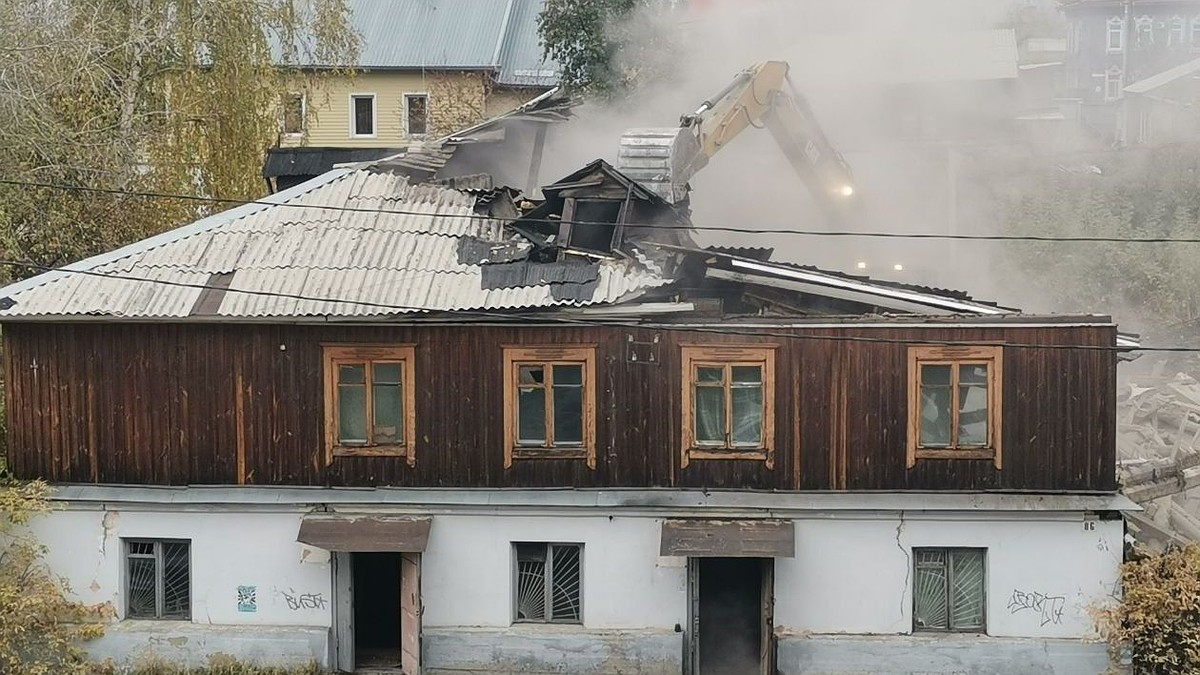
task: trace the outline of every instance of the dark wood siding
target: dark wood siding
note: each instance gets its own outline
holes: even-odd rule
[[[790,330],[793,335],[752,337],[608,327],[317,327],[268,325],[10,324],[4,328],[10,464],[18,476],[56,481],[144,484],[248,484],[536,487],[663,486],[796,490],[1114,490],[1115,357],[1112,351],[1005,347],[1002,471],[989,460],[922,460],[906,469],[906,344],[822,339],[856,337],[896,340],[968,340],[1047,345],[1113,345],[1115,329],[1104,326],[1024,328],[839,327]],[[680,343],[776,344],[776,464],[770,470],[761,461],[697,460],[680,469]],[[518,460],[510,470],[503,469],[502,344],[597,344],[597,467],[591,471],[582,460]],[[411,343],[416,345],[418,446],[415,468],[400,457],[339,457],[326,467],[323,444],[322,343]]]

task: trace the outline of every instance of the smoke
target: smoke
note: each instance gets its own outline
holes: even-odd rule
[[[788,61],[793,84],[810,102],[823,129],[854,170],[859,191],[853,216],[836,224],[821,212],[767,131],[750,128],[728,145],[692,181],[693,222],[700,227],[731,227],[764,230],[765,234],[698,233],[702,245],[773,246],[777,259],[896,280],[965,290],[976,296],[1039,312],[1050,304],[1027,289],[1019,291],[994,264],[1000,247],[997,243],[797,236],[777,232],[788,229],[907,233],[977,233],[998,231],[997,216],[974,200],[988,188],[974,181],[969,170],[977,154],[997,151],[1029,153],[1013,120],[1026,94],[1017,81],[1014,42],[995,30],[1029,0],[711,0],[670,11],[646,10],[631,21],[637,41],[622,54],[625,68],[638,68],[639,60],[659,59],[667,62],[646,64],[648,70],[668,72],[618,104],[583,106],[574,122],[552,130],[542,174],[547,180],[569,173],[591,159],[602,158],[615,164],[621,133],[632,127],[671,127],[750,64],[769,59]]]

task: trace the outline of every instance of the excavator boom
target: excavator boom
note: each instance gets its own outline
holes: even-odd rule
[[[695,112],[682,116],[679,128],[629,129],[622,138],[619,159],[620,169],[673,203],[683,200],[688,192],[688,181],[707,164],[710,158],[749,126],[766,127],[814,197],[826,207],[835,208],[854,193],[853,179],[849,167],[824,135],[805,99],[795,92],[788,77],[788,64],[781,61],[766,61],[743,71],[715,96],[705,101]]]

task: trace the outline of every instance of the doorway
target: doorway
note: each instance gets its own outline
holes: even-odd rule
[[[334,661],[341,672],[418,675],[420,671],[420,554],[392,552],[347,552],[334,555],[336,617],[335,622]]]
[[[399,553],[351,553],[353,577],[353,610],[355,669],[401,670],[401,624],[400,605],[401,557]]]
[[[689,558],[689,594],[690,600],[689,669],[690,675],[744,675],[750,673],[774,674],[773,597],[773,559],[757,558]]]

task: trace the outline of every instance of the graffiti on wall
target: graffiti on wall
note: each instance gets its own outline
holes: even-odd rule
[[[237,611],[245,613],[255,613],[257,610],[257,597],[256,586],[252,585],[239,585],[237,588]]]
[[[1012,615],[1027,610],[1039,615],[1042,627],[1048,624],[1060,624],[1065,604],[1065,596],[1050,596],[1035,591],[1031,592],[1014,589],[1008,603],[1008,609]]]
[[[279,590],[280,594],[282,595],[289,610],[294,611],[325,609],[329,604],[322,593],[297,593],[292,587],[285,590]]]

